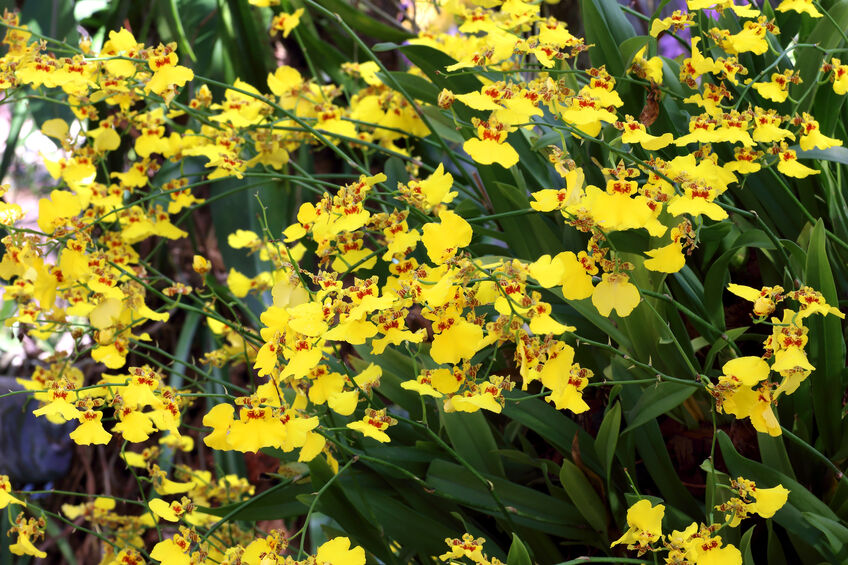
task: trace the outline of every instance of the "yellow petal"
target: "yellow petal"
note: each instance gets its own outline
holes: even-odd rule
[[[505,168],[510,168],[519,162],[519,156],[515,149],[507,143],[499,143],[493,140],[481,140],[477,138],[473,138],[468,140],[463,144],[463,148],[476,162],[487,165],[496,163]]]

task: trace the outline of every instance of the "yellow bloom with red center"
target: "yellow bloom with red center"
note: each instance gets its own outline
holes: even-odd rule
[[[300,8],[291,13],[282,12],[274,16],[271,22],[270,31],[272,36],[276,34],[276,32],[281,31],[284,38],[287,38],[291,32],[293,30],[299,25],[300,19],[304,12],[304,8]]]
[[[318,547],[315,559],[317,565],[365,565],[366,561],[364,549],[359,546],[351,547],[350,539],[346,537],[335,537]]]
[[[752,86],[763,98],[779,103],[784,102],[788,96],[788,90],[789,84],[796,81],[800,81],[792,70],[788,70],[781,73],[773,73],[769,82],[754,83]]]
[[[468,533],[464,533],[461,539],[457,538],[452,539],[448,537],[445,541],[449,548],[448,552],[439,556],[441,561],[446,561],[456,559],[468,558],[475,563],[483,563],[485,558],[483,552],[484,538],[476,538]]]
[[[772,408],[775,400],[770,384],[766,383],[755,389],[745,386],[740,386],[726,396],[719,409],[726,413],[735,415],[737,419],[749,418],[754,428],[761,433],[767,433],[771,436],[781,436],[781,428]]]
[[[640,295],[636,286],[629,282],[629,276],[623,273],[603,273],[601,282],[596,286],[592,296],[592,302],[602,316],[609,316],[613,309],[621,317],[627,317],[640,302]]]
[[[644,262],[645,268],[653,271],[667,273],[675,273],[681,270],[685,264],[685,256],[683,252],[683,244],[679,241],[674,241],[662,247],[647,250],[645,254],[651,257]]]
[[[817,314],[825,315],[832,314],[844,320],[845,314],[840,311],[838,307],[829,305],[823,295],[819,292],[808,286],[804,286],[797,290],[789,292],[787,295],[800,303],[798,314],[802,320],[810,315]]]
[[[608,110],[599,100],[592,96],[582,94],[568,98],[566,106],[561,111],[561,117],[568,124],[588,136],[595,137],[600,133],[602,122],[612,123],[616,122],[616,115]],[[579,137],[575,132],[574,137]]]
[[[615,127],[622,130],[622,142],[629,144],[639,143],[645,149],[653,151],[661,149],[674,142],[674,136],[670,133],[666,133],[660,136],[655,136],[648,134],[645,126],[628,115],[625,122],[616,122]]]
[[[694,25],[694,21],[695,13],[685,12],[676,9],[671,15],[665,18],[656,18],[651,23],[650,35],[656,38],[662,33],[669,30],[680,31]]]
[[[483,329],[478,325],[468,321],[455,309],[450,307],[445,310],[432,314],[427,314],[426,317],[433,319],[433,328],[434,336],[430,351],[430,355],[435,362],[441,364],[455,364],[471,358],[485,345]]]
[[[549,352],[549,359],[542,371],[542,381],[545,386],[551,389],[551,394],[545,397],[546,401],[555,405],[557,410],[567,409],[578,415],[590,409],[588,405],[583,399],[582,392],[588,383],[588,379],[592,376],[592,372],[575,364],[567,371],[550,376],[550,368],[553,364]]]
[[[361,433],[367,437],[374,439],[382,443],[390,442],[390,437],[384,432],[388,427],[396,424],[398,422],[393,418],[388,416],[385,409],[380,410],[368,409],[361,420],[348,423],[347,427]]]
[[[679,137],[675,140],[675,144],[680,147],[693,143],[711,143],[720,141],[715,129],[718,127],[718,120],[707,113],[691,117],[688,125],[689,133]]]
[[[645,228],[653,237],[661,237],[667,230],[666,226],[657,220],[662,208],[642,194],[637,194],[638,186],[637,181],[630,181],[623,179],[608,179],[606,192],[592,185],[587,186],[585,198],[579,204],[569,207],[566,211],[575,215],[582,210],[589,211],[595,223],[606,232]]]
[[[179,521],[181,516],[187,511],[187,506],[186,501],[190,502],[185,496],[182,501],[173,501],[169,503],[159,498],[154,498],[148,501],[148,508],[157,516],[167,521],[174,522]]]
[[[454,257],[460,248],[466,247],[471,241],[473,232],[469,223],[451,210],[441,210],[438,215],[440,223],[428,223],[423,226],[421,240],[427,250],[428,256],[432,262],[439,265]]]
[[[766,17],[762,16],[756,21],[748,21],[744,22],[742,30],[735,34],[731,34],[726,30],[721,30],[714,28],[710,30],[712,36],[725,52],[731,55],[736,55],[742,53],[751,52],[757,55],[761,55],[768,50],[768,42],[766,38],[766,32],[771,31],[776,34],[780,32],[774,24],[766,23]]]
[[[194,74],[191,69],[177,64],[178,58],[175,52],[176,44],[170,44],[166,46],[160,45],[148,53],[148,65],[153,74],[145,87],[145,92],[152,92],[162,96],[168,103],[176,93],[176,87],[181,87],[194,78]]]
[[[39,549],[33,544],[33,540],[43,536],[45,525],[43,517],[40,519],[30,518],[26,520],[21,512],[15,521],[15,524],[7,534],[16,533],[18,537],[15,543],[8,546],[8,548],[14,555],[31,555],[37,558],[42,559],[46,557],[47,553]]]
[[[787,148],[785,144],[781,144],[780,148],[776,149],[779,159],[777,165],[777,170],[788,176],[796,178],[804,178],[811,175],[820,174],[821,171],[808,167],[798,162],[797,155],[795,151]]]
[[[848,91],[848,65],[842,64],[840,60],[836,58],[832,58],[830,63],[825,63],[822,68],[823,72],[830,72],[830,79],[833,83],[834,92],[839,95],[845,95]]]
[[[140,443],[148,440],[150,434],[154,432],[155,428],[149,414],[141,412],[141,411],[127,406],[123,406],[116,410],[119,421],[112,429],[113,432],[121,433],[124,440],[133,443]]]
[[[754,110],[754,129],[752,135],[754,141],[762,143],[768,143],[781,142],[786,139],[795,140],[795,135],[788,130],[780,127],[784,119],[774,109],[764,110],[756,106]]]
[[[594,289],[592,278],[598,271],[594,261],[584,251],[577,255],[570,251],[563,252],[552,258],[548,255],[543,256],[529,266],[530,274],[542,287],[549,288],[561,285],[563,295],[566,300],[579,300],[590,297]]]
[[[822,15],[815,6],[812,0],[782,0],[775,10],[781,12],[793,11],[802,14],[806,14],[813,18],[820,18]]]
[[[639,77],[650,81],[657,84],[662,84],[663,72],[663,62],[661,58],[657,56],[648,58],[645,56],[647,51],[647,44],[634,55],[629,71]]]
[[[465,375],[459,368],[449,369],[442,368],[423,371],[416,379],[402,382],[401,387],[407,390],[412,390],[423,396],[432,396],[436,398],[440,398],[444,395],[448,395],[456,393],[465,379]]]
[[[108,444],[112,437],[110,433],[105,430],[101,422],[103,416],[102,412],[89,409],[81,413],[78,417],[80,424],[70,435],[71,439],[78,445],[103,445]]]
[[[681,79],[695,79],[704,74],[716,73],[721,71],[721,67],[710,57],[704,57],[698,48],[701,37],[693,37],[691,41],[691,56],[683,61],[680,72]]]
[[[465,141],[462,148],[478,163],[488,165],[496,163],[505,168],[510,168],[519,162],[519,156],[516,150],[506,141],[508,133],[501,123],[489,122],[479,122],[477,129],[477,137]]]
[[[0,509],[6,508],[10,504],[25,505],[25,502],[11,495],[12,490],[10,481],[8,475],[0,475]]]
[[[730,292],[744,299],[754,303],[753,311],[756,316],[763,317],[769,315],[775,310],[775,302],[783,300],[782,294],[784,290],[781,286],[767,287],[758,290],[751,287],[730,283],[727,288]]]
[[[718,10],[721,14],[724,10],[731,9],[738,17],[755,17],[762,13],[753,6],[745,5],[738,5],[732,0],[687,0],[687,5],[690,10]]]
[[[55,190],[51,192],[49,199],[43,198],[39,200],[38,225],[41,231],[51,235],[57,228],[66,224],[69,219],[80,213],[83,209],[83,202],[77,195],[67,191]]]
[[[686,214],[697,217],[697,216],[704,215],[714,220],[718,221],[726,219],[728,216],[727,212],[716,203],[714,201],[718,194],[714,188],[707,186],[701,186],[694,183],[686,183],[684,187],[684,194],[673,197],[666,208],[669,213],[675,216]]]
[[[771,518],[778,510],[784,506],[788,499],[789,490],[780,485],[770,488],[757,488],[751,494],[755,499],[752,510],[763,518]]]
[[[190,553],[191,544],[189,530],[180,526],[180,533],[173,536],[172,538],[161,541],[155,545],[150,554],[150,557],[168,565],[190,565],[191,561]]]
[[[732,498],[728,501],[716,506],[717,510],[726,513],[726,519],[731,527],[737,527],[742,520],[748,517],[750,513],[755,513],[764,518],[771,518],[778,510],[784,506],[788,499],[789,490],[779,484],[771,488],[759,488],[754,482],[739,476],[736,480],[731,480],[731,488],[738,492],[738,497]]]
[[[642,499],[631,506],[627,512],[627,523],[629,528],[622,537],[612,543],[611,547],[623,543],[627,544],[628,549],[638,549],[640,554],[650,548],[650,544],[657,541],[662,534],[662,521],[664,516],[665,506],[661,504],[653,506],[649,500]]]
[[[800,118],[796,118],[795,123],[801,127],[801,135],[799,145],[804,152],[813,149],[824,150],[833,147],[842,145],[842,141],[822,134],[818,123],[809,113],[804,113]]]

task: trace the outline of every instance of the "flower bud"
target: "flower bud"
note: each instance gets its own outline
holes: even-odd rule
[[[443,109],[449,109],[453,104],[455,100],[455,95],[451,91],[447,89],[443,89],[438,96],[438,106]]]
[[[192,267],[195,272],[202,275],[207,273],[211,269],[211,264],[209,260],[204,257],[200,255],[194,255]]]

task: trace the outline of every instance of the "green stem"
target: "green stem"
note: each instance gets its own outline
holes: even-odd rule
[[[657,379],[646,379],[647,382],[654,382],[658,379],[699,388],[703,388],[703,384],[697,381],[673,377],[659,371],[652,365],[636,360],[629,354],[616,348],[609,344],[586,339],[571,332],[566,333],[579,343],[583,343],[601,348],[621,357],[639,367],[656,375]],[[703,378],[703,375],[695,375]]]
[[[724,333],[713,324],[672,298],[670,295],[647,290],[639,288],[639,292],[642,294],[664,300],[672,305],[681,312],[691,319],[696,320],[714,330],[720,334],[719,338],[723,340],[740,356],[741,352],[737,344],[733,341]]]
[[[593,563],[634,564],[649,565],[650,562],[641,559],[610,557],[581,557],[564,562],[561,562],[555,565],[578,565],[586,563]]]
[[[781,425],[781,430],[785,436],[815,458],[825,464],[830,470],[834,472],[836,478],[839,482],[848,481],[848,477],[845,476],[844,472],[827,457],[811,445],[790,431],[785,427]]]
[[[201,540],[205,541],[208,537],[223,525],[227,523],[246,507],[253,504],[286,486],[292,483],[291,479],[277,484],[271,487],[265,491],[243,502],[226,514],[216,522],[201,536]]]
[[[335,474],[322,486],[316,494],[310,505],[305,518],[303,527],[291,537],[300,536],[300,542],[298,552],[296,559],[300,560],[304,553],[304,548],[306,536],[306,531],[310,521],[311,516],[314,511],[321,496],[350,466],[358,460],[358,456],[354,456]]]

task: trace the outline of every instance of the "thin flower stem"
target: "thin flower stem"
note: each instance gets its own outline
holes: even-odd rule
[[[789,258],[784,248],[779,239],[772,229],[768,226],[757,212],[753,210],[747,211],[725,203],[717,202],[722,208],[755,220],[759,226],[765,233],[783,259],[785,267],[792,280],[798,280],[797,275],[793,272]]]
[[[565,562],[561,562],[555,565],[579,565],[587,563],[600,563],[623,564],[632,564],[649,565],[650,562],[640,559],[614,557],[580,557]]]
[[[815,217],[801,202],[781,176],[773,168],[769,168],[769,171],[784,191],[798,208],[807,220],[813,224],[815,224],[820,218]],[[828,238],[833,242],[837,244],[844,249],[848,250],[848,243],[838,237],[832,232],[826,229],[825,232]]]
[[[310,522],[310,518],[314,511],[320,498],[349,467],[359,459],[359,456],[354,456],[331,477],[317,492],[309,507],[305,517],[303,527],[290,537],[295,537],[300,535],[300,542],[298,552],[296,559],[301,559],[304,554],[304,548],[307,528]]]
[[[681,312],[691,319],[695,320],[709,327],[719,333],[719,337],[727,343],[734,351],[738,355],[742,354],[737,344],[729,338],[726,333],[722,332],[713,324],[704,318],[698,315],[691,310],[672,298],[669,294],[660,293],[640,288],[640,293],[649,296],[664,300],[672,305]]]
[[[826,465],[835,475],[835,477],[839,482],[848,481],[848,477],[846,477],[843,471],[837,466],[826,456],[819,451],[814,447],[793,433],[785,427],[781,426],[782,433],[789,439],[815,458]]]
[[[813,0],[813,4],[824,16],[832,25],[835,29],[840,35],[842,39],[842,41],[848,44],[848,35],[845,30],[822,5],[818,0]]]
[[[679,378],[668,375],[659,371],[652,365],[634,359],[631,355],[612,346],[612,345],[587,339],[571,332],[567,332],[578,344],[582,343],[603,349],[621,357],[623,359],[639,367],[656,375],[656,379],[646,379],[646,382],[656,382],[657,379],[699,388],[703,388],[703,383],[698,381]],[[704,380],[704,376],[696,373],[696,377]]]

